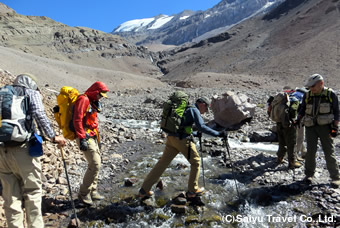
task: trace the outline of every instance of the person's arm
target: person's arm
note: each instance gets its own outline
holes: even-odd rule
[[[331,93],[332,103],[333,109],[334,119],[334,123],[337,127],[339,123],[339,107],[338,96],[333,92]]]
[[[73,122],[77,138],[82,139],[86,138],[86,134],[83,126],[83,122],[84,116],[89,105],[89,99],[85,96],[79,96],[77,100],[74,105]]]
[[[32,116],[38,125],[40,129],[42,129],[46,136],[52,139],[54,138],[56,134],[51,126],[51,123],[47,116],[45,112],[40,93],[36,91],[31,90],[29,93],[30,99],[30,108],[32,115]]]
[[[198,109],[196,108],[192,108],[188,111],[190,111],[193,117],[194,122],[196,126],[199,130],[200,131],[207,134],[214,136],[218,136],[221,134],[217,131],[216,131],[209,127],[205,124],[201,115]]]
[[[300,119],[305,115],[306,105],[306,97],[308,92],[306,93],[305,93],[302,99],[302,102],[299,107],[298,118],[297,116],[298,120],[302,120]]]
[[[53,143],[56,143],[60,145],[58,146],[64,146],[66,142],[65,138],[62,136],[56,136],[55,132],[52,127],[51,123],[46,114],[44,108],[42,101],[41,94],[37,91],[29,90],[28,94],[30,98],[30,110],[33,118],[36,122],[40,129],[42,129],[47,137],[49,137]]]

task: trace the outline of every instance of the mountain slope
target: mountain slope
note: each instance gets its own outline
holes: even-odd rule
[[[329,1],[307,0],[288,0],[275,10],[264,17],[252,18],[232,28],[228,32],[193,45],[179,48],[164,54],[165,58],[158,63],[165,74],[164,80],[187,86],[197,86],[209,83],[226,87],[229,83],[244,84],[250,86],[265,86],[272,87],[276,85],[290,84],[294,86],[301,86],[306,76],[317,72],[325,75],[329,84],[338,86],[340,80],[339,55],[340,22],[339,18],[340,0]]]
[[[160,43],[168,45],[180,45],[186,43],[186,42],[199,41],[201,36],[209,32],[209,37],[217,34],[220,32],[214,30],[223,28],[225,31],[227,27],[229,27],[255,14],[268,10],[284,0],[223,0],[209,10],[196,12],[190,11],[184,11],[178,14],[169,16],[165,15],[160,15],[153,18],[149,18],[138,20],[129,21],[124,23],[115,29],[114,29],[112,33],[124,37],[131,42],[139,45],[144,44]]]
[[[88,28],[78,27],[70,27],[46,17],[26,16],[18,14],[0,2],[0,46],[5,47],[0,49],[0,55],[1,59],[0,68],[10,71],[15,74],[21,73],[24,71],[34,73],[44,81],[47,82],[44,78],[46,74],[59,78],[56,82],[66,81],[64,79],[69,78],[71,82],[76,79],[87,78],[91,81],[95,80],[95,75],[101,75],[97,78],[111,82],[112,86],[125,88],[144,87],[143,83],[135,84],[135,80],[143,81],[145,79],[146,83],[145,87],[150,86],[163,86],[157,78],[162,74],[154,63],[153,54],[143,47],[139,47],[129,43],[121,37]],[[22,61],[22,64],[15,64],[15,59]],[[67,67],[61,65],[65,63]]]

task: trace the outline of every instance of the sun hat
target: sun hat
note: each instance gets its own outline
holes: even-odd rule
[[[319,74],[314,74],[312,75],[308,78],[306,83],[305,86],[306,87],[310,87],[314,85],[319,81],[323,80],[323,77]]]

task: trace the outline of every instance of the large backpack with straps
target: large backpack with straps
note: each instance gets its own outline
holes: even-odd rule
[[[288,94],[284,92],[281,92],[279,93],[273,97],[273,99],[270,104],[270,108],[269,115],[271,119],[275,122],[280,123],[286,123],[288,119],[288,115],[290,103],[289,95]]]
[[[54,116],[57,122],[59,127],[62,131],[63,136],[68,139],[73,140],[77,137],[76,136],[75,133],[73,128],[72,130],[73,122],[73,106],[79,94],[78,90],[72,87],[68,86],[65,86],[60,89],[60,93],[57,96],[57,106],[54,107]]]
[[[171,94],[169,98],[163,105],[163,110],[162,112],[160,126],[163,131],[169,133],[176,133],[174,134],[181,133],[183,130],[181,124],[183,115],[189,103],[188,100],[188,95],[182,91],[177,91],[172,94]]]
[[[31,134],[32,126],[32,122],[31,117],[29,114],[29,96],[25,93],[25,89],[20,86],[16,86],[6,85],[0,88],[0,142],[2,142],[11,145],[11,144],[16,145],[14,144],[22,143],[29,139]]]

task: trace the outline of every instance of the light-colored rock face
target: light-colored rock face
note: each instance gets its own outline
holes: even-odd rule
[[[0,15],[6,14],[8,13],[13,14],[11,13],[16,13],[15,11],[7,6],[0,2]]]

